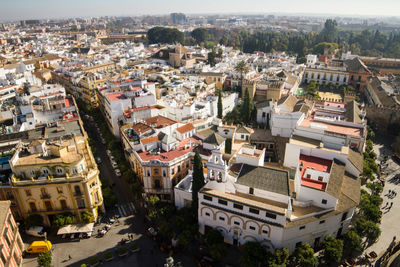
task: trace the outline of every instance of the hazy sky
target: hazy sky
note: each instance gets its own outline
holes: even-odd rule
[[[314,13],[352,15],[371,15],[400,16],[400,0],[335,0],[331,1],[323,0],[223,0],[109,0],[0,0],[0,20],[37,19],[45,18],[94,16],[107,15],[135,15],[158,14],[165,14],[173,12],[183,12],[188,14],[195,13],[215,13],[217,14],[226,13],[305,13],[309,14]]]

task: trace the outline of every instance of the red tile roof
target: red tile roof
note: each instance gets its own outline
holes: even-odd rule
[[[320,125],[324,127],[325,127],[325,131],[336,133],[344,135],[349,135],[357,137],[361,137],[362,135],[362,129],[357,128],[348,126],[343,126],[331,124],[324,122],[320,121],[316,121],[310,118],[306,118],[308,119],[304,119],[300,125],[302,127],[304,127],[311,128],[311,124]]]
[[[321,158],[310,156],[308,156],[301,154],[299,160],[299,165],[302,167],[300,172],[301,180],[301,185],[309,187],[320,190],[325,190],[327,183],[320,181],[304,177],[305,173],[308,169],[322,172],[329,173],[332,165],[332,160],[328,160]]]
[[[151,127],[143,123],[137,123],[133,125],[132,124],[132,128],[138,135],[139,133],[139,135],[144,133],[152,129]]]
[[[162,152],[159,154],[151,154],[146,151],[137,153],[143,162],[144,161],[158,160],[163,162],[167,162],[175,159],[193,151],[194,147],[192,146],[185,148],[185,145],[189,144],[189,142],[194,143],[198,143],[201,141],[198,139],[193,137],[182,140],[183,141],[179,142],[178,148],[167,152]]]
[[[123,94],[125,93],[119,92],[117,93],[111,93],[106,95],[108,96],[106,96],[110,102],[119,100],[124,99],[126,99],[125,95]]]
[[[73,106],[74,104],[72,99],[70,98],[65,98],[65,107],[68,107],[66,108]]]
[[[156,142],[158,141],[158,137],[156,136],[151,136],[153,137],[143,138],[140,140],[143,145],[151,143]]]
[[[155,116],[153,117],[152,117],[144,119],[144,122],[148,125],[155,128],[161,128],[175,124],[177,122],[168,118],[161,116]]]
[[[182,134],[190,131],[195,129],[193,125],[190,123],[188,123],[182,126],[177,128],[177,131]]]

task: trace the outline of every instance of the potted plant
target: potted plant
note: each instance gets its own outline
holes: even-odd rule
[[[134,253],[139,251],[140,249],[137,244],[138,243],[134,242],[130,244],[130,248],[131,252],[133,252]]]
[[[90,266],[97,266],[99,263],[99,258],[96,256],[94,256],[90,258],[89,261]]]
[[[113,260],[114,256],[113,258],[113,254],[112,251],[108,251],[110,252],[106,252],[104,255],[104,259],[105,261],[109,261]]]
[[[118,248],[118,255],[121,257],[126,256],[128,253],[128,249],[124,246],[122,246]]]

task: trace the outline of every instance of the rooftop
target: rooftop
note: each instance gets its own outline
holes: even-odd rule
[[[311,170],[325,173],[329,173],[333,161],[311,156],[308,156],[301,154],[299,158],[299,162],[301,179],[301,185],[309,187],[320,190],[325,190],[327,183],[325,182],[314,179],[311,179],[311,175],[310,174],[308,178],[306,175],[306,171]]]
[[[126,99],[126,97],[123,92],[119,92],[115,93],[111,93],[106,95],[106,96],[110,102],[113,102],[114,101]]]
[[[177,128],[176,130],[180,133],[182,134],[190,131],[195,129],[193,125],[190,123],[188,123],[182,126]]]
[[[0,201],[0,229],[2,230],[6,221],[6,216],[11,206],[11,201],[7,200],[5,201]]]
[[[285,195],[289,195],[289,176],[287,171],[269,168],[267,167],[258,167],[244,164],[240,172],[236,182],[238,184],[254,188],[272,192]]]
[[[300,126],[303,127],[318,129],[324,130],[326,132],[330,132],[339,134],[344,135],[348,135],[361,138],[362,136],[362,129],[354,127],[341,125],[331,124],[326,122],[318,121],[315,120],[311,118],[306,118],[301,122]]]
[[[144,123],[154,128],[162,128],[172,125],[178,122],[163,116],[158,115],[160,116],[156,116],[144,119]]]

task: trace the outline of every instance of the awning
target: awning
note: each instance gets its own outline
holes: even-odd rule
[[[67,225],[62,227],[58,230],[57,235],[67,234],[80,233],[87,233],[92,231],[94,226],[94,223],[91,223],[87,224],[79,224]]]

